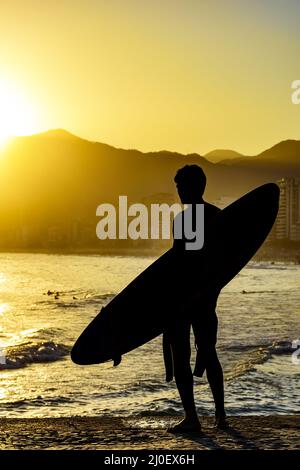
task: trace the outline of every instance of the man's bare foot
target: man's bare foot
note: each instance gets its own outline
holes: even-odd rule
[[[217,415],[216,413],[215,422],[214,426],[218,429],[225,429],[229,427],[228,423],[226,419],[226,414],[224,413]]]
[[[180,422],[172,427],[168,428],[168,432],[173,433],[183,433],[196,432],[200,433],[201,431],[201,425],[199,421],[198,417],[190,418],[186,417]]]

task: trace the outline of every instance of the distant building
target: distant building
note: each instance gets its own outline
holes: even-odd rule
[[[278,183],[280,190],[280,203],[279,210],[273,233],[274,238],[281,240],[287,240],[300,241],[300,178],[282,178]]]

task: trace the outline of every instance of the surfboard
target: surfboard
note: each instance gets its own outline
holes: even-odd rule
[[[81,365],[97,364],[116,359],[153,339],[162,333],[170,321],[176,321],[176,315],[182,314],[182,311],[195,296],[199,299],[207,297],[210,291],[218,291],[231,281],[250,260],[268,236],[277,216],[279,203],[279,189],[276,184],[270,183],[259,187],[248,193],[218,213],[210,223],[209,232],[202,249],[198,251],[185,251],[179,254],[173,247],[154,262],[106,305],[87,327],[76,341],[71,352],[71,358],[74,363]]]

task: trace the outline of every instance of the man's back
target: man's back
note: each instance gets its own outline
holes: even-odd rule
[[[209,234],[209,228],[210,224],[214,218],[221,210],[216,206],[205,201],[201,201],[204,206],[204,243],[205,245],[206,236],[210,235]],[[177,238],[179,239],[174,238],[173,243],[173,247],[174,249],[182,251],[186,249],[186,242],[191,242],[194,240],[187,240],[184,235],[184,227],[182,227],[182,238]],[[193,229],[194,231],[197,226],[195,222],[196,213],[195,204],[192,211],[193,217],[192,223]],[[175,220],[183,214],[179,213],[175,218],[173,222],[173,238],[174,236],[174,230]],[[184,221],[184,218],[181,219]],[[190,252],[193,253],[193,251]]]

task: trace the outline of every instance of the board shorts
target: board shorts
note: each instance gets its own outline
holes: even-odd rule
[[[195,365],[193,375],[198,377],[202,377],[207,366],[207,362],[209,361],[212,356],[216,354],[217,333],[218,329],[218,319],[215,311],[209,313],[202,317],[199,323],[199,318],[192,322],[192,326],[194,334],[196,351],[197,351]]]
[[[176,348],[176,355],[181,354],[188,355],[190,351],[190,333],[192,327],[195,340],[196,358],[193,375],[198,377],[202,377],[205,371],[210,358],[216,355],[216,348],[218,325],[218,319],[215,311],[217,298],[216,296],[204,304],[198,305],[194,305],[180,315],[176,315],[176,323],[166,328],[163,334],[163,352],[166,375],[166,381],[168,382],[172,380],[174,376],[174,348]]]

